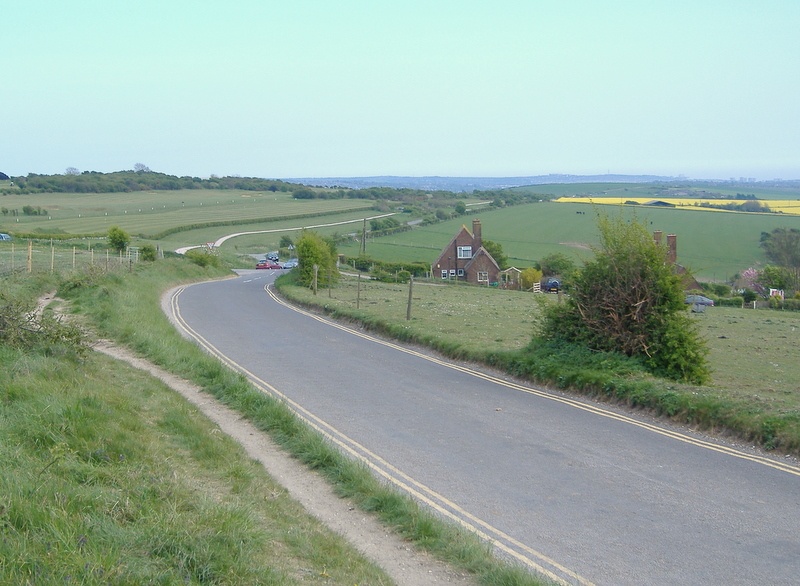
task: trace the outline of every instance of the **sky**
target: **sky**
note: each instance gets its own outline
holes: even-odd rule
[[[796,0],[335,0],[136,0],[27,0],[6,3],[0,35],[0,171],[13,175],[65,173],[66,169],[107,172],[132,169],[140,162],[154,171],[181,176],[237,175],[271,178],[379,176],[520,176],[550,174],[650,174],[705,179],[800,179],[800,3]]]

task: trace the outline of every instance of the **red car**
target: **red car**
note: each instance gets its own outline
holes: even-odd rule
[[[282,269],[281,265],[273,261],[269,260],[259,260],[256,266],[256,269]]]

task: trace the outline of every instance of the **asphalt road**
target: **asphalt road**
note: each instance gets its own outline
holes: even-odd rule
[[[567,584],[639,585],[710,584],[797,585],[800,581],[800,469],[793,460],[767,457],[595,403],[545,391],[375,339],[281,304],[265,289],[274,277],[273,271],[245,271],[239,278],[184,287],[174,293],[170,305],[181,330],[246,374],[264,390],[282,397],[302,416],[348,452],[367,461],[382,476],[452,520],[492,540],[500,552]]]

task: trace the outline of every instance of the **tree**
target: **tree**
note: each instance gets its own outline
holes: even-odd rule
[[[338,281],[339,275],[338,267],[336,266],[337,256],[335,245],[330,239],[326,239],[316,232],[304,230],[295,245],[298,258],[298,272],[301,282],[307,286],[311,286],[314,279],[314,266],[318,266],[317,279],[318,285],[329,286]]]
[[[785,267],[773,265],[766,265],[759,273],[758,280],[759,284],[766,290],[771,289],[779,289],[784,290],[792,288],[793,279],[793,275],[791,271]]]
[[[146,165],[142,163],[136,163],[134,166],[134,171],[137,173],[151,173],[151,169]]]
[[[702,383],[708,379],[707,348],[686,311],[681,278],[667,261],[667,247],[656,244],[645,226],[639,222],[599,217],[600,245],[595,251],[595,258],[587,263],[572,277],[572,293],[566,303],[555,305],[547,313],[543,333],[546,338],[583,345],[593,350],[617,352],[640,359],[653,374],[693,383]]]
[[[66,175],[79,175],[80,173],[79,169],[78,169],[74,167],[68,167],[65,172]]]
[[[482,241],[482,245],[486,250],[492,256],[499,266],[502,271],[509,267],[507,255],[503,251],[502,245],[493,241],[484,239]]]
[[[455,205],[455,213],[458,215],[462,215],[466,214],[467,210],[467,207],[464,201],[458,201]]]
[[[291,238],[287,235],[283,235],[280,239],[279,244],[279,248],[284,249],[291,249],[293,246],[293,242]]]
[[[551,276],[558,275],[562,276],[567,275],[575,270],[575,264],[572,259],[561,253],[554,253],[544,257],[537,263],[544,276]]]
[[[800,285],[800,230],[794,228],[790,229],[786,228],[777,228],[769,233],[762,233],[761,238],[761,245],[765,252],[767,258],[775,264],[788,270],[791,274],[791,287],[796,288]]]
[[[541,281],[543,275],[541,271],[535,268],[530,267],[523,270],[520,275],[521,287],[525,290],[529,290],[537,283]]]
[[[130,242],[130,237],[127,233],[117,226],[111,226],[107,233],[107,241],[110,247],[118,252],[123,252]]]

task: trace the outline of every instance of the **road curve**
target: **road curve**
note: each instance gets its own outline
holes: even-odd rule
[[[285,400],[298,414],[347,452],[367,462],[376,473],[441,514],[492,542],[499,552],[564,584],[632,585],[715,584],[796,584],[800,573],[800,468],[788,459],[771,458],[668,427],[601,405],[531,387],[374,338],[291,307],[270,294],[271,271],[246,271],[237,278],[176,289],[169,310],[182,332],[250,378],[260,388]]]

